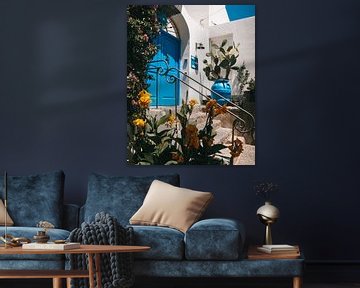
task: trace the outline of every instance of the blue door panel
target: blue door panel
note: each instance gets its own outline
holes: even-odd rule
[[[179,85],[175,85],[175,83],[169,83],[164,76],[157,76],[156,69],[149,67],[149,72],[147,72],[155,78],[147,81],[149,85],[148,90],[152,95],[152,99],[151,106],[171,106],[178,105],[179,101]],[[170,67],[174,67],[179,68],[180,48],[180,40],[177,38],[164,31],[162,31],[159,37],[155,38],[155,42],[158,46],[158,53],[154,56],[153,61],[162,60],[166,60]],[[160,66],[164,68],[166,67],[163,63],[159,62],[152,65]],[[178,73],[173,75],[179,76]]]

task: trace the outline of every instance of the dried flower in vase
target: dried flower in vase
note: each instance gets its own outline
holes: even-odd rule
[[[42,228],[44,229],[45,233],[46,233],[48,229],[52,229],[56,227],[51,223],[47,221],[39,221],[37,225],[37,227]]]
[[[266,201],[270,201],[270,200],[272,193],[273,193],[279,190],[279,185],[275,184],[271,182],[258,182],[254,187],[255,193]]]

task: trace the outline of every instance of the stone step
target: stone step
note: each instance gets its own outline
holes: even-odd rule
[[[216,131],[216,135],[214,139],[214,143],[217,144],[222,144],[227,145],[231,144],[232,132],[232,130],[228,128],[225,128],[221,127],[214,130]]]

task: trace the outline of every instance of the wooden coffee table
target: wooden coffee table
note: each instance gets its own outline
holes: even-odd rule
[[[72,278],[89,278],[89,288],[95,288],[95,281],[93,276],[95,273],[96,283],[98,288],[102,288],[101,279],[101,253],[115,253],[138,252],[144,252],[151,248],[147,246],[134,246],[112,245],[81,245],[79,249],[63,250],[26,250],[19,247],[6,248],[2,247],[0,249],[0,254],[8,255],[10,254],[14,255],[37,254],[87,254],[88,258],[88,270],[0,270],[0,279],[19,279],[42,278],[53,278],[53,288],[58,288],[62,287],[62,279],[68,279],[68,285]]]

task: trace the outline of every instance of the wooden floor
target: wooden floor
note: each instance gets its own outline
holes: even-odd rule
[[[173,283],[162,284],[154,283],[136,283],[134,288],[197,288],[291,288],[292,286],[290,282],[284,281],[277,283],[267,283],[262,281],[257,283],[257,281],[253,280],[236,284],[232,283],[228,285],[215,284],[213,285],[208,283],[205,285],[203,285],[197,281],[197,283],[182,284],[180,285]],[[52,283],[49,279],[45,279],[35,280],[32,279],[28,280],[0,280],[0,288],[52,288]],[[304,283],[303,288],[360,288],[360,283]]]

